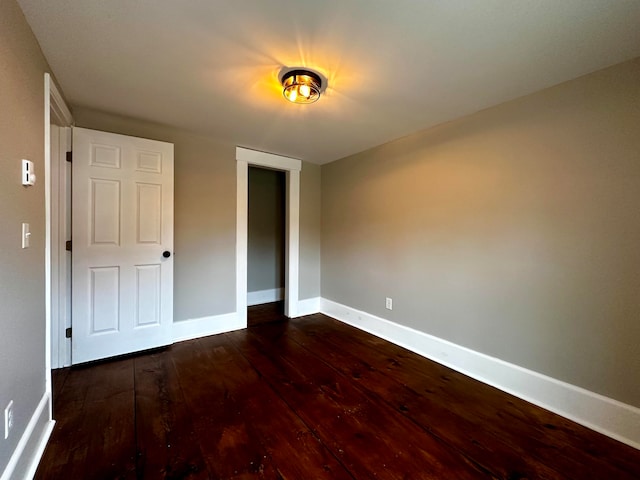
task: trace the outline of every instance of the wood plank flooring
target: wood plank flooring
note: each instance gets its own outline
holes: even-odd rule
[[[320,314],[291,321],[284,320],[279,305],[250,307],[250,329],[175,344],[166,349],[82,367],[54,371],[54,418],[58,421],[35,478],[40,479],[301,479],[465,479],[469,478],[533,479],[640,479],[640,451],[625,445],[414,354],[406,350]]]

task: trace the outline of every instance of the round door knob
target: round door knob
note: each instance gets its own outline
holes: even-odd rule
[[[163,257],[165,258],[169,258],[171,256],[171,252],[169,251],[164,251],[162,254]]]

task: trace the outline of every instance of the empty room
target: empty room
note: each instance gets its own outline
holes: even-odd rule
[[[0,480],[39,479],[604,479],[640,479],[640,2],[633,0],[414,1],[356,0],[136,1],[0,0]]]

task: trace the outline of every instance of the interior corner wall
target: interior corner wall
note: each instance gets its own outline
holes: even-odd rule
[[[171,127],[81,107],[74,107],[74,116],[77,126],[120,134],[136,136],[174,143],[175,182],[174,203],[174,243],[175,247],[174,292],[174,322],[235,313],[236,169],[235,145],[204,136],[194,135]],[[319,295],[319,282],[314,281],[319,277],[319,231],[314,221],[301,220],[300,291]],[[312,192],[319,189],[319,176],[305,175],[308,164],[304,163],[301,184],[301,213],[319,211],[319,201]],[[311,190],[311,196],[304,191]],[[309,203],[318,200],[316,205]]]
[[[45,227],[44,172],[44,74],[49,68],[36,40],[17,3],[13,0],[2,0],[0,4],[0,106],[0,219],[2,226],[0,233],[0,361],[0,416],[9,402],[13,400],[14,426],[7,440],[0,436],[0,474],[4,471],[19,442],[45,393]],[[21,159],[33,160],[37,182],[33,187],[21,186]],[[29,223],[31,233],[31,248],[21,249],[21,226],[22,222]],[[4,426],[0,423],[0,432],[4,432]]]
[[[640,408],[640,294],[640,59],[635,59],[381,146],[322,166],[322,297],[387,319]],[[385,310],[385,297],[393,298],[393,310]]]

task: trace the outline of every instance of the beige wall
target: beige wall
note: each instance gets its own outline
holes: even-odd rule
[[[0,435],[0,474],[4,469],[45,391],[45,338],[44,257],[45,235],[44,181],[44,74],[48,67],[36,41],[15,0],[0,0],[0,218],[2,227],[0,235],[0,416],[10,400],[14,400],[14,428],[7,441]],[[35,186],[26,188],[21,185],[21,162],[23,158],[33,160],[38,181]],[[31,226],[31,248],[22,250],[21,245],[21,225],[24,221]],[[38,425],[34,435],[38,437],[43,425]],[[3,423],[0,432],[4,432]]]
[[[249,194],[248,209],[248,247],[247,260],[248,292],[252,292],[284,288],[285,282],[284,264],[285,260],[285,213],[286,173],[262,168],[250,167],[248,174],[248,190]]]
[[[322,171],[322,295],[321,296],[640,407],[640,218],[640,59],[628,62],[323,166]],[[394,298],[394,311],[384,310],[386,296]]]
[[[207,137],[195,135],[153,123],[123,117],[76,106],[73,111],[77,126],[171,142],[175,144],[175,244],[174,319],[179,321],[235,312],[235,253],[236,231],[236,170],[235,145],[220,142]],[[319,296],[319,260],[319,226],[313,220],[301,223],[300,291],[310,296]],[[319,176],[306,175],[308,164],[304,162],[301,178],[301,214],[319,209],[319,198],[307,194],[305,190],[319,189]]]

